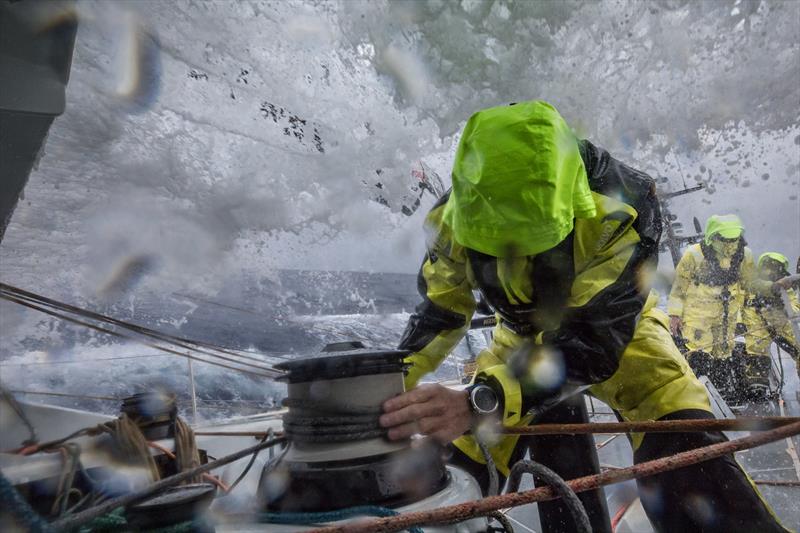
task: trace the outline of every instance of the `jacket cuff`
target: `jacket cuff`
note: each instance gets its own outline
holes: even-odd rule
[[[499,364],[487,368],[483,370],[476,376],[475,381],[487,384],[493,388],[502,404],[503,414],[502,423],[506,426],[518,424],[522,416],[522,397],[520,384],[518,380],[513,377],[507,365],[503,364]]]

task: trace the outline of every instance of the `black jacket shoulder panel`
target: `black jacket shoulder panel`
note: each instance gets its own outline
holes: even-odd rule
[[[658,247],[662,230],[662,220],[654,180],[647,174],[631,167],[610,156],[607,151],[594,145],[587,140],[581,140],[578,145],[586,169],[591,190],[600,194],[620,199],[633,207],[637,212],[637,218],[634,227],[642,239],[648,241],[647,246]]]

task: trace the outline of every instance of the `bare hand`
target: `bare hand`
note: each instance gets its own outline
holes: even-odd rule
[[[380,418],[381,427],[389,428],[388,435],[389,440],[401,440],[416,434],[428,435],[442,444],[447,444],[469,430],[472,422],[472,414],[469,407],[467,392],[450,389],[438,384],[425,384],[385,401],[382,406],[384,413]]]
[[[679,336],[683,327],[682,320],[681,318],[675,315],[670,315],[670,330],[673,336]]]
[[[778,280],[773,283],[772,287],[772,291],[777,294],[781,288],[785,290],[789,290],[793,283],[792,276],[788,276]]]

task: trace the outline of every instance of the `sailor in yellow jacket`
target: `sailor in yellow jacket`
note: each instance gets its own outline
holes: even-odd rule
[[[423,300],[410,319],[400,346],[412,351],[406,384],[409,391],[385,402],[381,421],[391,439],[404,439],[421,432],[445,443],[455,440],[454,462],[480,476],[486,463],[474,436],[483,417],[499,416],[506,426],[529,424],[539,414],[571,392],[586,390],[608,404],[626,421],[713,417],[706,393],[671,340],[667,315],[655,308],[656,296],[650,290],[650,281],[657,259],[662,224],[652,179],[623,164],[587,141],[577,141],[559,113],[546,102],[534,101],[478,111],[470,118],[462,134],[452,172],[452,189],[429,213],[426,220],[427,251],[417,283]],[[732,456],[638,481],[644,507],[658,531],[784,531]],[[475,382],[464,392],[433,384],[415,387],[421,377],[435,369],[465,334],[476,305],[472,290],[479,290],[496,312],[498,323],[491,346],[479,355]],[[632,435],[636,463],[726,439],[721,433]],[[531,437],[494,436],[489,449],[500,474],[507,475],[509,464],[526,452]]]
[[[800,361],[797,357],[800,353],[800,346],[788,318],[782,299],[776,295],[762,295],[751,293],[747,296],[742,313],[742,321],[746,328],[745,341],[747,356],[746,376],[751,387],[768,386],[768,377],[770,365],[770,345],[775,342],[794,359],[800,376]],[[775,252],[766,252],[759,257],[757,268],[757,275],[759,279],[773,282],[789,276],[789,260],[782,254]],[[800,312],[800,298],[796,289],[790,289],[788,293],[793,313]]]
[[[739,217],[732,215],[714,215],[707,220],[703,242],[689,246],[677,266],[668,304],[671,332],[677,336],[682,334],[689,352],[704,352],[716,359],[729,359],[732,354],[737,321],[749,289],[759,293],[769,292],[771,283],[762,284],[757,288],[752,286],[760,284],[755,275],[755,266],[751,250],[746,245],[743,237],[744,227]]]

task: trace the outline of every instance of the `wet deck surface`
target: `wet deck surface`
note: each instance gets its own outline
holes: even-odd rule
[[[800,481],[800,435],[757,448],[737,453],[737,460],[754,480],[777,481]],[[797,396],[800,386],[794,363],[784,359],[785,383],[782,394],[782,402],[777,401],[748,405],[736,410],[738,415],[757,416],[800,416],[800,403]],[[785,527],[796,530],[800,527],[800,487],[775,486],[759,485],[759,489]],[[624,467],[632,464],[632,451],[625,436],[619,436],[604,446],[599,452],[601,466],[611,466]],[[511,510],[508,514],[517,532],[535,532],[540,530],[538,515],[533,504]],[[631,481],[605,488],[610,514],[612,518],[623,504],[629,501],[635,493],[635,483]],[[629,510],[628,520],[617,529],[617,533],[630,532],[643,533],[653,531],[639,507]],[[603,414],[609,412],[608,407],[594,399],[593,406],[596,413],[592,421],[615,421],[613,415]],[[533,488],[532,482],[528,478],[523,480],[521,490]],[[731,439],[747,435],[749,432],[727,433]],[[597,435],[595,441],[599,443],[607,441],[610,435]]]

